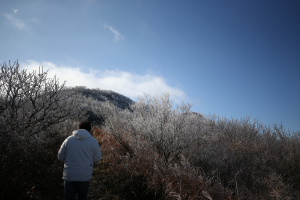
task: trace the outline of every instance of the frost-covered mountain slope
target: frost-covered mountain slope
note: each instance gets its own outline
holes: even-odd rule
[[[104,110],[107,106],[106,102],[108,102],[113,105],[120,109],[129,109],[130,111],[130,105],[135,103],[134,101],[127,97],[123,95],[110,90],[92,89],[88,88],[84,86],[78,86],[74,87],[69,87],[65,88],[66,93],[68,90],[72,94],[76,95],[75,98],[80,98],[79,102],[80,102],[79,108],[85,113],[84,115],[88,121],[89,120],[92,123],[99,125],[103,125],[105,121]]]
[[[131,111],[130,105],[134,104],[135,102],[129,98],[123,95],[116,92],[110,90],[92,89],[88,88],[84,86],[78,86],[71,88],[67,88],[65,89],[73,92],[78,95],[82,96],[83,98],[82,102],[80,106],[81,108],[86,114],[88,120],[94,123],[94,122],[98,124],[103,124],[105,120],[101,109],[105,108],[107,105],[103,104],[106,102],[109,102],[118,108],[123,109],[128,109]],[[205,118],[202,114],[194,112],[191,112],[191,114],[201,118]]]
[[[95,100],[103,102],[108,101],[118,107],[122,109],[129,108],[130,105],[134,103],[134,101],[127,97],[123,95],[110,90],[103,90],[96,88],[98,89],[90,89],[84,86],[78,86],[74,88],[71,88],[71,90],[76,91],[76,92],[81,94],[87,98],[91,98]]]

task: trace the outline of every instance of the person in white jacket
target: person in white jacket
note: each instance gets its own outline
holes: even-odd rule
[[[89,186],[89,182],[92,177],[93,167],[93,163],[99,162],[101,158],[101,153],[99,145],[97,141],[91,134],[91,125],[89,121],[84,121],[79,123],[78,128],[80,129],[73,131],[72,135],[65,139],[65,140],[62,144],[58,153],[58,159],[64,162],[64,169],[63,174],[65,198],[67,200],[75,200],[77,195],[78,200],[86,200]]]

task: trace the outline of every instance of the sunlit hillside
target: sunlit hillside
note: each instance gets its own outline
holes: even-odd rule
[[[214,115],[206,116],[191,111],[191,106],[188,102],[176,105],[167,94],[156,96],[143,95],[134,102],[121,94],[110,91],[81,87],[67,88],[47,76],[47,73],[39,74],[30,73],[20,70],[17,63],[12,66],[1,65],[0,80],[0,125],[0,199],[64,199],[62,180],[63,163],[57,160],[57,152],[63,140],[75,130],[79,121],[89,119],[93,124],[93,136],[98,140],[103,156],[100,162],[94,166],[94,172],[89,191],[89,199],[245,199],[300,199],[300,133],[287,132],[281,125],[266,126],[257,120],[252,121],[247,117],[240,119],[219,118]]]

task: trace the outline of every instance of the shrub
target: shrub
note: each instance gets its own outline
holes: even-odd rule
[[[203,116],[190,112],[191,105],[183,103],[175,107],[174,106],[174,102],[170,100],[168,94],[164,94],[163,96],[151,97],[152,96],[139,97],[138,101],[129,108],[133,111],[125,110],[115,110],[111,111],[107,118],[106,128],[120,141],[122,133],[126,130],[128,132],[127,137],[130,137],[131,146],[136,152],[141,151],[144,147],[151,148],[158,153],[158,154],[166,163],[177,162],[181,156],[189,156],[189,152],[192,148],[194,144],[202,140],[204,136]]]
[[[294,165],[298,162],[289,159],[292,157],[298,157],[300,148],[296,149],[297,140],[293,140],[294,146],[288,135],[283,130],[277,129],[278,125],[274,125],[274,128],[264,126],[256,120],[250,123],[250,118],[243,118],[238,120],[222,118],[222,119],[210,115],[209,124],[211,132],[214,136],[198,147],[196,153],[191,160],[192,165],[200,167],[208,174],[212,174],[217,173],[225,187],[227,187],[234,191],[233,195],[237,198],[241,198],[254,199],[260,197],[268,199],[276,198],[294,198],[299,194],[293,185],[299,181],[299,176],[295,170],[290,172],[289,176],[286,176],[289,166]],[[293,146],[294,149],[289,148]]]
[[[0,122],[1,126],[0,133],[0,174],[1,178],[0,183],[0,195],[5,199],[25,196],[33,190],[40,190],[45,187],[49,186],[49,179],[55,173],[57,152],[58,145],[62,139],[60,134],[70,130],[66,120],[78,117],[77,103],[70,93],[64,90],[64,83],[60,85],[57,78],[47,78],[47,72],[41,72],[38,74],[34,72],[29,73],[25,70],[20,69],[17,61],[12,66],[5,63],[1,65],[0,74]]]
[[[204,117],[197,113],[191,113],[189,104],[174,106],[168,95],[152,97],[148,96],[140,97],[138,101],[130,107],[130,110],[121,110],[111,107],[106,114],[106,129],[119,143],[125,151],[121,157],[127,155],[127,159],[132,160],[139,155],[144,155],[147,151],[152,153],[146,157],[159,166],[163,166],[163,170],[156,167],[157,171],[150,167],[153,173],[161,171],[166,175],[156,179],[152,174],[151,180],[164,180],[165,182],[152,183],[158,191],[170,191],[175,194],[174,198],[191,199],[195,198],[195,187],[185,184],[181,180],[195,181],[200,181],[191,177],[200,176],[205,177],[200,183],[213,198],[223,198],[248,199],[299,198],[299,156],[300,149],[299,140],[299,133],[290,134],[284,131],[282,127],[275,124],[273,128],[264,126],[255,119],[252,123],[249,118],[243,118],[239,120],[220,118],[213,116]],[[182,183],[181,191],[190,191],[180,193],[177,189],[177,183]],[[175,180],[174,177],[186,177],[173,182],[168,180]],[[135,172],[135,166],[127,165],[132,167]],[[183,174],[191,174],[187,177]],[[120,163],[126,161],[121,159]],[[227,191],[222,193],[219,191]]]
[[[226,196],[230,197],[230,191],[223,187],[219,179],[202,178],[206,176],[196,168],[191,166],[188,159],[195,150],[195,146],[205,141],[208,126],[205,123],[205,119],[199,114],[190,111],[191,105],[182,103],[181,105],[175,106],[169,98],[169,94],[164,94],[166,95],[153,97],[145,95],[145,97],[139,97],[139,101],[132,105],[129,110],[121,110],[114,107],[107,109],[106,116],[106,125],[105,130],[109,133],[119,145],[119,147],[112,147],[112,152],[108,155],[115,157],[109,161],[116,164],[110,164],[114,171],[120,172],[125,170],[130,177],[134,177],[135,174],[142,174],[146,179],[146,184],[149,190],[161,197],[168,199],[177,199],[210,198],[221,199]],[[119,148],[123,149],[123,153],[115,153]],[[211,189],[206,189],[206,184],[210,185]],[[105,146],[109,142],[102,142]]]
[[[149,149],[143,149],[143,151],[137,152],[133,155],[129,155],[124,145],[120,144],[112,134],[109,134],[102,130],[96,130],[96,137],[101,145],[103,157],[99,167],[102,171],[101,178],[98,179],[98,176],[94,176],[95,185],[93,187],[95,191],[103,191],[98,193],[98,196],[93,195],[94,198],[108,199],[112,199],[111,195],[119,197],[115,199],[221,199],[230,199],[231,195],[230,190],[225,189],[220,182],[220,180],[206,177],[202,172],[193,168],[186,163],[184,163],[180,166],[166,164],[156,153]],[[101,184],[102,180],[106,183]]]

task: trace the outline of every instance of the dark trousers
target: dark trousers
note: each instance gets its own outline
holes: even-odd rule
[[[68,200],[77,200],[75,199],[82,200],[87,200],[87,197],[89,185],[89,181],[83,181],[85,182],[77,181],[64,181],[64,185],[65,199]]]

